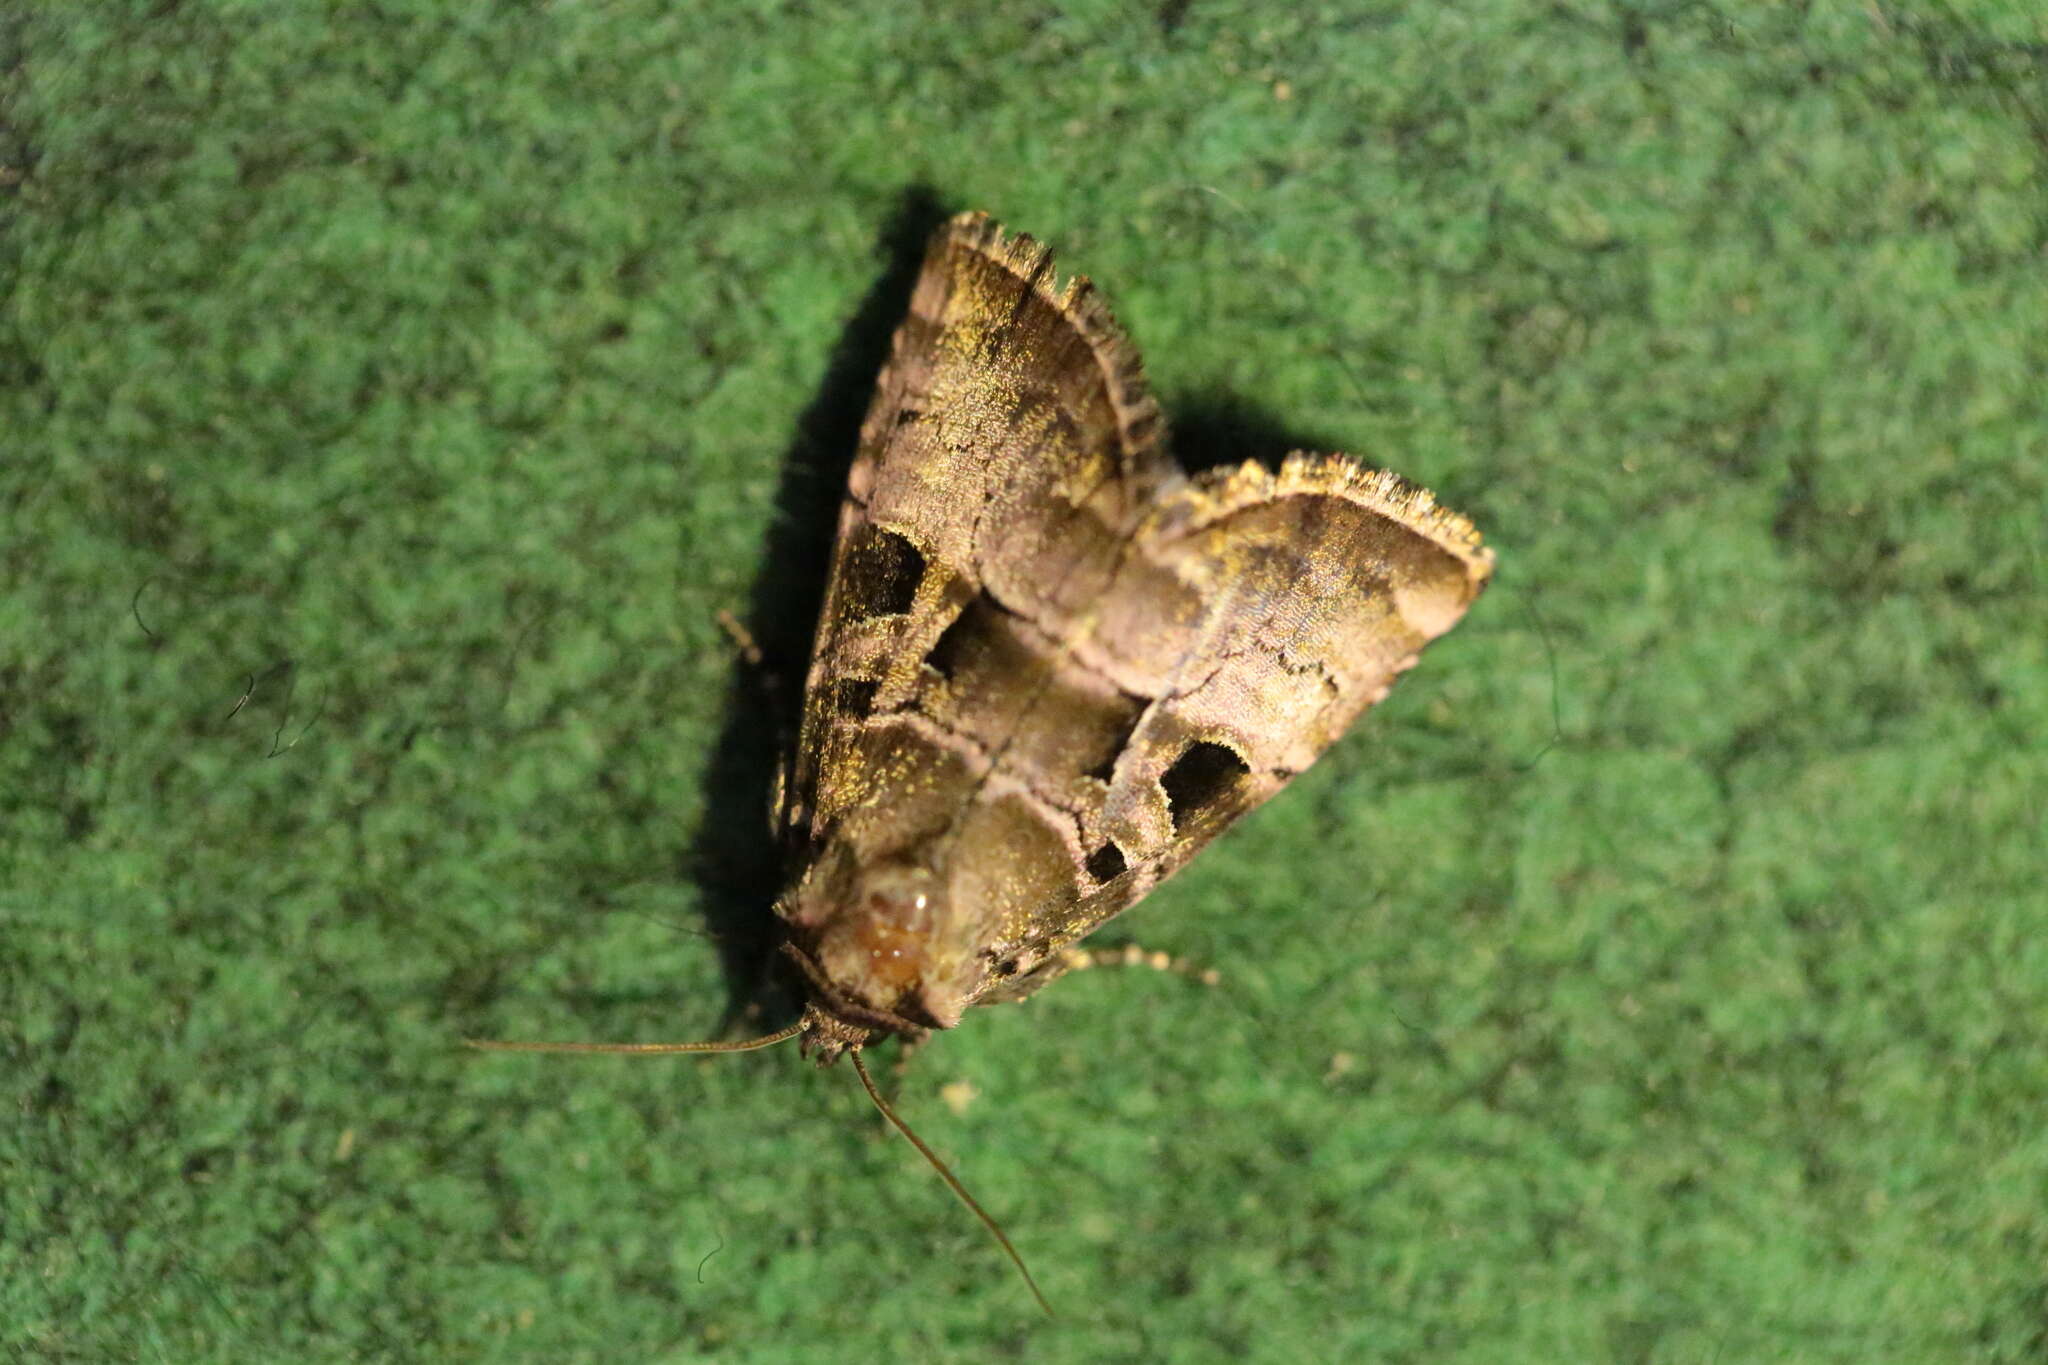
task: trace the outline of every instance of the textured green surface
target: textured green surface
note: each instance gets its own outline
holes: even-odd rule
[[[328,19],[325,5],[50,4],[0,20],[0,563],[0,1353],[52,1360],[795,1360],[2028,1361],[2048,1353],[2048,914],[2042,900],[2048,682],[2042,539],[2048,516],[2048,28],[2033,5],[1523,5],[1003,4],[1001,17],[641,0]],[[729,606],[783,651],[806,635],[835,477],[900,285],[888,246],[967,206],[1044,236],[1108,290],[1199,457],[1270,452],[1284,437],[1354,449],[1423,481],[1481,523],[1503,555],[1495,592],[1333,757],[1109,933],[1218,967],[1220,987],[1139,971],[1089,973],[938,1040],[891,1083],[902,1107],[1004,1220],[1063,1314],[1044,1322],[992,1248],[853,1086],[786,1053],[678,1062],[473,1056],[459,1037],[691,1038],[718,1030],[730,993],[714,930],[766,912],[763,819],[775,737],[713,620]]]

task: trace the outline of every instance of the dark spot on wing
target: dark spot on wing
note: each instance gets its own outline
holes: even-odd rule
[[[1085,866],[1091,877],[1099,883],[1105,883],[1124,873],[1128,865],[1119,847],[1113,842],[1106,842],[1087,858]]]
[[[879,685],[878,681],[861,679],[841,679],[832,684],[833,710],[842,717],[857,719],[865,718],[872,710]]]
[[[969,619],[975,614],[971,603],[968,608],[961,611],[935,641],[925,660],[925,665],[949,681],[955,678],[967,649],[971,648],[971,639],[977,628]]]
[[[1189,821],[1227,796],[1250,768],[1235,751],[1224,745],[1207,741],[1198,741],[1188,747],[1160,778],[1176,833],[1184,830]]]
[[[859,528],[846,553],[845,565],[850,613],[858,619],[903,614],[910,609],[926,569],[925,555],[906,537],[889,529],[870,523]]]

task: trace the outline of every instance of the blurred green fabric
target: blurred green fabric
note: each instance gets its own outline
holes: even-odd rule
[[[0,1354],[35,1361],[2026,1361],[2048,1353],[2048,914],[2041,889],[2048,778],[2043,538],[2048,501],[2048,23],[2035,5],[1005,3],[999,6],[611,3],[357,7],[93,1],[0,17]],[[1044,1321],[996,1250],[853,1084],[780,1051],[688,1061],[481,1056],[463,1037],[682,1040],[765,1030],[746,959],[778,883],[764,819],[851,439],[923,231],[965,207],[1041,236],[1104,288],[1196,461],[1342,447],[1415,478],[1476,520],[1502,555],[1497,586],[1344,745],[1099,939],[1170,952],[1221,976],[1093,970],[941,1036],[881,1082],[1017,1241],[1061,1315]],[[721,609],[762,639],[768,683],[735,657]]]

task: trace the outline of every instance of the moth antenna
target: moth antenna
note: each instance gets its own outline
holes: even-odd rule
[[[506,1052],[659,1055],[690,1053],[740,1052],[765,1048],[787,1041],[802,1032],[802,1020],[786,1028],[758,1038],[731,1042],[621,1043],[529,1042],[465,1039],[464,1045],[473,1049]]]
[[[878,1110],[923,1156],[957,1197],[983,1224],[1018,1270],[1041,1309],[1049,1316],[1057,1316],[1022,1258],[998,1223],[985,1211],[946,1164],[908,1125],[886,1102],[873,1082],[858,1049],[850,1049],[847,1053],[862,1084]]]

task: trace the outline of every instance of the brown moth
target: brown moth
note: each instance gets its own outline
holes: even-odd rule
[[[776,909],[809,999],[797,1024],[747,1043],[498,1045],[536,1050],[661,1052],[739,1050],[794,1038],[821,1066],[849,1053],[870,1095],[1020,1262],[999,1229],[875,1091],[859,1051],[890,1036],[914,1041],[960,1023],[969,1006],[1025,999],[1071,965],[1066,948],[1136,902],[1233,822],[1299,774],[1466,612],[1494,565],[1473,526],[1413,484],[1340,455],[1290,455],[1276,474],[1255,463],[1190,477],[1174,461],[1136,352],[1084,277],[1056,283],[1049,249],[972,212],[936,233],[864,424],[843,507],[807,685],[799,746],[778,805],[791,876]]]
[[[798,755],[780,810],[793,875],[777,909],[811,996],[800,1025],[803,1051],[823,1064],[879,1039],[954,1027],[971,1005],[1021,1000],[1061,974],[1064,948],[1130,906],[1313,761],[1463,614],[1488,581],[1494,559],[1470,523],[1406,481],[1339,455],[1292,455],[1275,474],[1254,463],[1190,478],[1173,461],[1136,352],[1084,276],[1056,285],[1049,249],[976,213],[959,216],[936,234],[860,435],[810,670]]]

